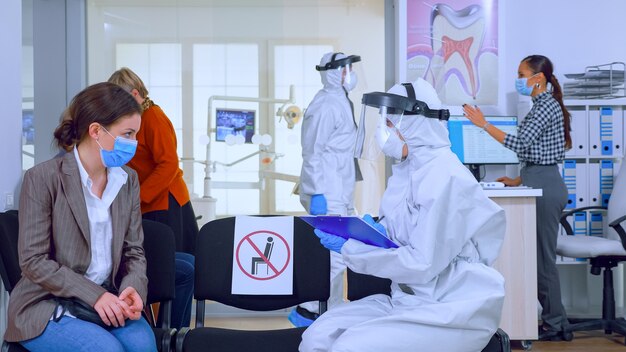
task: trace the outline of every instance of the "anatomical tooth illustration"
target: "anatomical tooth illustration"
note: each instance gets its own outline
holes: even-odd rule
[[[423,1],[408,1],[414,5],[408,7],[408,15],[407,31],[407,80],[422,77],[433,83],[445,104],[461,104],[470,101],[477,104],[497,104],[497,76],[498,72],[497,47],[497,18],[493,18],[497,12],[496,0],[490,1],[449,1],[449,5],[444,3],[428,4]],[[457,10],[451,6],[465,6]],[[429,26],[426,31],[424,26]]]

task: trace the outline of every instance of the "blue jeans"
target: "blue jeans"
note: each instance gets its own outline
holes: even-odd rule
[[[147,322],[143,317],[138,320],[125,320],[125,327],[111,328],[103,328],[95,324],[78,319],[64,316],[57,322],[49,321],[43,333],[32,339],[20,342],[24,347],[30,351],[60,352],[65,351],[80,352],[122,352],[126,351],[151,352],[157,351],[154,333]]]
[[[191,318],[191,310],[194,286],[195,258],[193,255],[182,252],[176,252],[175,257],[175,298],[172,303],[171,327],[180,330],[181,327],[189,327]],[[159,315],[157,322],[157,326],[161,326],[161,309]]]

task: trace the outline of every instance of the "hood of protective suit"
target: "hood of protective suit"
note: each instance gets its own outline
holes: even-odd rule
[[[435,149],[445,147],[450,148],[450,142],[447,128],[444,122],[437,119],[429,118],[419,115],[404,115],[398,129],[409,149],[409,157],[415,153],[424,153],[426,149]],[[442,104],[435,90],[431,84],[419,77],[416,81],[412,82],[415,91],[416,99],[424,102],[432,109],[440,109]],[[402,84],[397,84],[387,91],[395,95],[407,96],[406,88]]]
[[[331,89],[329,90],[338,89],[342,89],[342,70],[334,69],[320,71],[321,79],[323,85],[325,89]],[[330,62],[334,53],[335,52],[329,52],[324,55],[320,61],[320,66],[323,66]],[[347,57],[347,55],[340,53],[336,55],[335,60],[343,59]]]

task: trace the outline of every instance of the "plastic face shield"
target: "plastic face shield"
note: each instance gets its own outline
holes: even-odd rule
[[[353,90],[359,81],[359,87],[363,88],[365,76],[360,65],[353,65],[353,64],[361,61],[361,57],[357,55],[352,55],[338,59],[337,56],[340,55],[344,56],[341,52],[334,53],[330,61],[324,65],[316,65],[316,71],[328,71],[335,70],[339,71],[343,81],[343,86],[349,91]]]
[[[402,121],[408,118],[413,118],[409,115],[421,115],[428,118],[434,118],[447,121],[450,115],[448,109],[430,109],[426,103],[418,100],[390,93],[376,92],[363,94],[361,115],[359,125],[357,131],[357,136],[354,155],[358,158],[369,160],[375,160],[380,155],[381,151],[376,138],[377,130],[387,127],[390,134],[396,129],[401,131]]]

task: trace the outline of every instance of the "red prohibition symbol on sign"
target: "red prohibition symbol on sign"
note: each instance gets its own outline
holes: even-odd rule
[[[278,276],[286,269],[290,259],[290,249],[286,240],[280,234],[267,230],[259,230],[244,236],[237,246],[236,255],[236,262],[241,271],[247,276],[256,280],[269,280]],[[274,240],[275,238],[279,239],[284,245],[286,253],[286,259],[282,267],[271,262],[271,254],[274,249],[275,244]],[[259,257],[252,257],[250,263],[246,262],[242,263],[242,259],[240,255],[240,251],[245,244],[250,245]],[[255,276],[257,266],[260,264],[265,264],[274,274],[262,277]],[[264,250],[261,250],[252,239],[253,237],[257,238],[261,236],[266,244]],[[243,258],[246,261],[249,258]],[[245,268],[249,268],[251,270],[246,270]],[[251,267],[247,267],[249,263]]]

